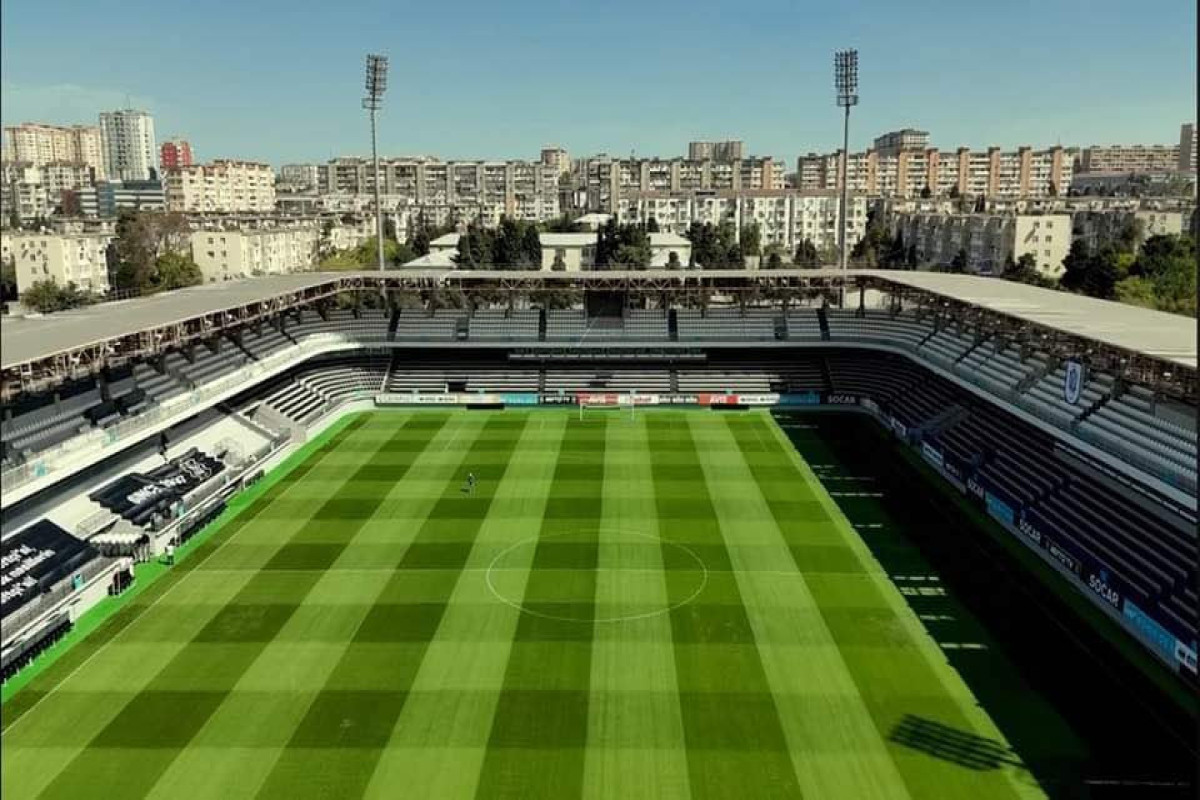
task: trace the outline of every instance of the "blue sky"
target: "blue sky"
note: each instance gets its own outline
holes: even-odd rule
[[[364,53],[377,50],[391,57],[389,89],[381,116],[381,154],[473,158],[535,157],[543,143],[560,143],[573,153],[682,155],[691,138],[743,137],[753,153],[787,158],[840,145],[840,116],[833,103],[831,65],[834,49],[859,48],[862,101],[852,116],[851,147],[861,148],[880,132],[903,126],[925,127],[939,147],[1033,144],[1174,143],[1181,122],[1194,120],[1196,101],[1196,3],[1192,0],[1012,0],[808,1],[755,0],[492,2],[374,2],[106,0],[5,0],[0,8],[0,117],[3,121],[94,122],[99,111],[131,103],[154,112],[159,139],[181,135],[191,140],[199,158],[242,157],[282,163],[366,152],[370,143],[360,102]]]

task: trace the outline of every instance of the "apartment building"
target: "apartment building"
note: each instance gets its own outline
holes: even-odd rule
[[[4,160],[39,166],[55,163],[82,163],[93,170],[95,179],[103,179],[105,175],[103,153],[99,128],[95,126],[60,126],[35,123],[25,123],[20,125],[5,127],[3,133],[5,145]]]
[[[164,142],[160,148],[160,166],[164,173],[168,170],[191,166],[193,162],[193,153],[190,143],[184,139],[176,138]]]
[[[874,150],[883,155],[893,155],[902,151],[915,150],[923,151],[929,149],[929,132],[908,128],[888,132],[876,138],[873,145]]]
[[[1160,235],[1178,235],[1187,231],[1192,217],[1192,212],[1181,210],[1170,210],[1150,208],[1130,209],[1081,210],[1072,215],[1072,239],[1085,241],[1093,250],[1106,245],[1113,244],[1126,235],[1131,225],[1136,227],[1141,237],[1138,246],[1148,237]]]
[[[1193,174],[1197,173],[1197,129],[1195,123],[1186,123],[1181,125],[1180,140],[1178,148],[1179,156],[1177,167],[1178,172],[1188,172]]]
[[[14,210],[21,221],[25,222],[47,217],[63,206],[68,192],[84,193],[91,188],[93,180],[93,169],[84,163],[51,161],[37,166],[26,162],[5,162],[0,170],[0,178],[3,182],[0,198],[5,211]]]
[[[1181,157],[1181,150],[1179,145],[1116,145],[1114,146],[1088,146],[1081,151],[1076,162],[1075,171],[1081,174],[1106,173],[1133,174],[1174,172],[1179,168]]]
[[[148,181],[104,181],[83,190],[79,193],[80,212],[83,216],[91,218],[109,218],[116,217],[122,209],[149,211],[165,211],[165,194],[163,184],[157,180]]]
[[[979,152],[962,147],[955,151],[941,151],[931,148],[902,149],[883,151],[876,149],[850,154],[846,160],[849,191],[870,196],[895,197],[977,195],[1017,197],[1053,196],[1067,191],[1072,179],[1073,165],[1070,151],[1058,146],[1042,150],[1022,147],[1014,151],[1005,151],[995,146]],[[840,188],[843,160],[841,151],[829,154],[811,154],[799,157],[797,165],[798,188],[805,190],[835,190]],[[904,132],[897,132],[880,138],[895,137],[902,142]],[[918,132],[908,131],[911,141],[919,141]]]
[[[623,199],[648,193],[664,193],[722,191],[781,191],[785,189],[783,165],[769,157],[757,157],[731,161],[680,159],[615,159],[603,155],[583,160],[580,171],[581,189],[586,192],[587,210],[604,213],[616,213]]]
[[[320,231],[316,225],[236,230],[206,230],[194,231],[189,235],[193,258],[200,268],[205,282],[212,283],[265,275],[289,273],[308,270],[316,264],[320,242]]]
[[[105,175],[111,179],[141,181],[153,179],[157,174],[157,152],[153,119],[147,112],[131,109],[100,113],[100,135]]]
[[[194,165],[171,170],[166,177],[166,205],[168,210],[189,213],[215,213],[270,212],[275,208],[275,177],[270,165],[254,162],[227,160],[217,160],[207,165]]]
[[[276,183],[278,191],[302,192],[317,189],[319,168],[317,164],[286,164],[281,166]]]
[[[552,164],[524,161],[443,161],[432,159],[387,159],[380,163],[381,201],[387,209],[395,209],[399,203],[425,211],[430,216],[459,214],[463,219],[476,217],[488,224],[494,224],[502,215],[529,221],[543,221],[559,216],[558,191],[559,168]],[[372,197],[374,189],[374,173],[370,160],[355,158],[339,158],[318,166],[318,191],[323,194]]]
[[[113,238],[112,234],[22,234],[13,236],[10,241],[11,255],[15,268],[19,295],[36,283],[43,281],[51,281],[61,286],[73,283],[77,288],[96,293],[105,293],[109,290],[107,249]]]
[[[762,246],[778,245],[790,254],[806,239],[819,250],[837,248],[840,227],[840,198],[835,192],[751,191],[726,190],[718,192],[645,193],[621,198],[616,212],[619,223],[648,224],[652,218],[662,232],[684,235],[693,223],[719,225],[726,221],[738,229],[753,224],[758,224]],[[867,221],[867,200],[862,195],[850,196],[847,237],[851,247],[864,235]]]
[[[697,161],[705,161],[709,160],[723,162],[742,161],[745,157],[745,143],[740,140],[724,140],[720,141],[693,141],[688,143],[688,160]]]
[[[556,262],[562,262],[564,271],[571,272],[585,271],[593,268],[599,233],[595,231],[563,233],[543,233],[539,235],[541,250],[541,271],[552,271]],[[691,256],[691,242],[683,236],[666,232],[649,233],[650,257],[650,267],[659,268],[664,267],[669,263],[672,253],[681,265],[687,265]],[[454,257],[457,253],[460,233],[449,233],[438,237],[430,243],[430,254],[405,266],[454,268]]]
[[[549,146],[542,149],[540,155],[540,162],[544,165],[553,168],[559,177],[569,174],[571,170],[571,163],[568,151],[563,148],[556,146]]]
[[[892,217],[890,226],[892,235],[901,235],[906,246],[915,246],[919,263],[940,266],[949,266],[961,251],[966,257],[968,271],[986,275],[1000,275],[1010,258],[1014,261],[1027,254],[1033,255],[1038,271],[1054,278],[1063,272],[1062,262],[1068,253],[1072,238],[1071,216],[1065,215],[902,213]]]

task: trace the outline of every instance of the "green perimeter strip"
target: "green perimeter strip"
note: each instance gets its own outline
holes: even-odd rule
[[[20,691],[45,672],[80,642],[86,640],[117,612],[156,585],[164,591],[183,577],[194,565],[188,563],[188,569],[172,569],[157,559],[134,565],[135,580],[132,586],[119,596],[107,596],[82,615],[67,634],[0,687],[0,705],[7,705]],[[339,419],[287,457],[255,484],[231,498],[222,512],[176,550],[176,562],[179,566],[208,539],[214,545],[236,532],[238,526],[225,527],[255,503],[318,450],[329,444],[352,424],[361,425],[366,418],[365,412],[355,412]],[[95,649],[103,645],[125,626],[113,627],[108,635],[100,635],[87,641]],[[4,715],[4,729],[17,719]]]
[[[757,640],[745,608],[706,477],[697,452],[690,426],[683,413],[647,418],[649,452],[664,564],[676,558],[665,542],[679,542],[700,556],[707,566],[709,580],[704,591],[695,601],[672,610],[670,620],[691,793],[696,800],[764,796],[800,797],[801,792],[777,706],[759,653]],[[677,603],[676,589],[669,600]]]
[[[1200,714],[1200,701],[1163,663],[1149,654],[1131,634],[1093,604],[1081,591],[1012,534],[970,501],[912,449],[893,441],[881,430],[877,430],[888,446],[918,472],[930,488],[965,514],[1040,582],[1049,589],[1127,659],[1142,674],[1191,716]]]
[[[232,692],[238,680],[285,625],[303,602],[274,606],[283,612],[262,614],[253,620],[254,636],[246,638],[241,634],[249,623],[242,611],[263,609],[253,601],[263,593],[258,583],[269,580],[273,570],[289,570],[307,595],[323,572],[298,568],[306,551],[298,554],[290,545],[307,531],[307,522],[276,548],[275,553],[230,600],[214,611],[205,624],[108,722],[41,792],[43,797],[76,797],[89,792],[100,796],[145,795]],[[197,657],[191,646],[218,646],[236,644],[238,648],[225,651],[218,680],[204,690],[182,689]],[[311,519],[315,522],[328,517],[326,509],[339,509],[341,487],[355,482],[372,467],[373,458],[365,458],[333,495],[327,497]],[[137,768],[97,773],[97,763],[121,757],[105,751],[117,749],[138,750]],[[371,451],[371,457],[387,450],[391,444],[404,437],[416,418],[411,416]],[[348,539],[321,550],[320,557],[331,560],[348,545]],[[165,736],[147,721],[169,714],[169,732]],[[373,510],[384,500],[381,496],[360,501]],[[365,518],[346,524],[356,532],[366,522]]]
[[[867,569],[867,574],[874,582],[898,621],[906,628],[910,638],[936,677],[942,689],[976,734],[997,742],[1012,751],[1011,745],[984,709],[978,704],[968,686],[951,664],[910,606],[892,583],[886,572],[807,463],[767,412],[757,412],[764,433],[774,436],[776,444],[791,459],[826,511],[830,519]],[[1033,781],[1025,782],[1019,774],[1026,768],[1018,767],[1016,772],[1008,772],[1010,788],[1020,796],[1043,796],[1040,789]],[[919,786],[920,775],[907,769],[907,760],[896,761],[907,781],[914,780],[914,786]],[[853,664],[848,660],[848,666],[857,684],[860,679]],[[885,710],[872,708],[872,717]],[[880,730],[880,735],[887,737],[891,731]],[[876,704],[867,696],[869,708]]]
[[[517,623],[476,791],[476,798],[579,798],[583,794],[587,752],[595,587],[599,550],[598,538],[603,492],[603,474],[607,437],[607,419],[581,420],[569,416],[561,440],[537,543],[522,598],[522,610]],[[546,602],[557,593],[554,586],[564,570],[573,570],[573,592],[593,599],[588,602]],[[601,478],[589,477],[598,461]]]
[[[487,516],[497,485],[524,428],[524,419],[508,420],[494,415],[476,430],[473,441],[452,464],[444,488],[402,556],[393,573],[363,617],[339,659],[309,704],[257,793],[259,798],[360,797],[371,779],[408,698],[412,679],[417,675],[430,642],[435,638],[454,586],[446,586],[440,601],[430,598],[419,603],[387,602],[403,596],[404,586],[433,554],[445,559],[445,569],[463,569],[469,549],[446,547],[444,522],[453,513],[470,512],[469,521],[463,520],[461,532],[472,542]],[[394,648],[390,687],[374,686],[366,690],[346,690],[358,674],[369,674],[378,668],[369,650],[378,645]],[[499,477],[486,480],[471,497],[462,495],[460,478],[464,465],[478,469],[490,459],[499,462]],[[394,479],[396,485],[403,481],[403,474]],[[428,452],[432,434],[422,452]]]

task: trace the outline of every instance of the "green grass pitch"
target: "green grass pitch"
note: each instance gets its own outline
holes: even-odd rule
[[[654,410],[637,415],[550,410],[485,412],[413,410],[360,414],[242,510],[162,579],[11,698],[2,721],[4,798],[519,798],[1001,798],[1042,796],[1015,758],[974,766],[971,742],[1004,740],[768,413]],[[913,735],[929,737],[938,747],[912,747]],[[468,471],[479,477],[474,494],[463,490]]]

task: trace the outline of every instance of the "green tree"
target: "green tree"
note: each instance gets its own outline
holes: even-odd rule
[[[1129,270],[1131,276],[1148,279],[1153,284],[1157,308],[1164,311],[1196,315],[1197,269],[1195,241],[1188,235],[1159,235],[1151,237],[1144,242],[1138,255]]]
[[[666,269],[671,270],[679,270],[682,266],[677,252],[673,250],[669,252],[669,254]]]
[[[761,254],[761,229],[757,222],[742,226],[739,237],[740,241],[740,250],[739,255],[743,260],[748,257],[757,256]]]
[[[782,257],[779,252],[773,251],[768,254],[766,265],[766,269],[781,269],[783,266],[783,262]]]
[[[550,270],[558,272],[566,271],[566,264],[563,255],[561,251],[556,251],[553,262]]]
[[[17,296],[17,283],[15,265],[12,261],[0,262],[0,302],[15,300]]]
[[[1045,277],[1037,268],[1036,259],[1033,254],[1024,253],[1015,262],[1010,255],[1006,261],[1002,277],[1007,280],[1031,285],[1047,287],[1054,285],[1053,281]]]
[[[922,188],[920,196],[926,199],[932,197],[932,191],[929,185],[927,184]]]
[[[1152,309],[1157,308],[1157,298],[1154,283],[1149,279],[1142,277],[1130,276],[1116,283],[1114,290],[1116,299],[1123,303]]]
[[[202,284],[203,280],[202,272],[191,256],[173,252],[161,254],[156,261],[156,269],[155,282],[156,288],[170,290]]]
[[[119,213],[111,255],[116,264],[115,275],[116,288],[141,292],[149,291],[156,287],[157,264],[159,257],[169,252],[185,252],[187,245],[187,238],[190,228],[185,217],[177,212],[161,212],[124,209]]]
[[[817,248],[810,239],[805,238],[798,244],[793,259],[795,265],[801,267],[816,267],[820,266],[820,257]]]
[[[657,233],[660,231],[659,226],[655,217],[652,216],[647,220],[646,229],[648,233]]]
[[[851,249],[849,260],[856,266],[865,267],[875,267],[881,265],[891,241],[891,237],[886,228],[878,211],[873,208],[868,214],[866,229],[863,236]]]
[[[46,280],[36,282],[29,286],[21,296],[21,302],[26,306],[40,313],[50,313],[60,309],[60,289],[53,281]]]

